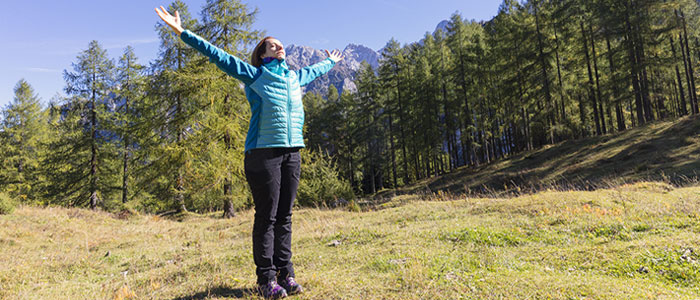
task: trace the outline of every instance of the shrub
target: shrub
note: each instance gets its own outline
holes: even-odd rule
[[[15,200],[13,199],[8,195],[6,193],[0,192],[0,215],[5,214],[11,214],[14,210],[17,204]]]
[[[299,205],[316,207],[321,206],[328,206],[333,207],[348,203],[354,196],[352,189],[349,183],[339,177],[335,164],[329,156],[321,152],[313,151],[305,149],[301,151],[302,162],[301,175],[297,198]]]

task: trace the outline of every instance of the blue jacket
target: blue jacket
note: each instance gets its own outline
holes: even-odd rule
[[[245,151],[258,148],[287,147],[304,147],[303,134],[304,113],[302,99],[301,87],[327,72],[336,64],[329,58],[313,65],[294,71],[290,71],[285,61],[276,59],[257,68],[211,44],[189,30],[184,30],[180,36],[183,41],[205,55],[222,70],[226,73],[244,83],[246,96],[249,102],[252,112],[245,144]]]

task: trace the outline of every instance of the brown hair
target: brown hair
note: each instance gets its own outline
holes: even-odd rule
[[[267,40],[272,39],[274,39],[274,37],[268,36],[264,38],[256,45],[251,55],[251,64],[254,66],[259,68],[262,64],[262,60],[261,56],[266,52],[266,45]]]

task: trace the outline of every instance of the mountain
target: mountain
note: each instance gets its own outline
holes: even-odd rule
[[[325,96],[328,90],[329,84],[333,84],[341,94],[344,89],[351,92],[357,91],[354,81],[363,61],[365,61],[376,69],[379,63],[379,53],[365,46],[353,44],[349,44],[343,51],[344,59],[337,64],[334,68],[325,75],[315,80],[304,88],[304,92],[315,92]],[[308,46],[290,45],[286,48],[286,60],[291,70],[299,69],[319,62],[327,58],[326,52]]]
[[[443,20],[437,25],[433,33],[433,34],[439,30],[441,29],[443,32],[447,32],[447,27],[449,23],[449,21],[447,20]]]
[[[375,51],[363,45],[349,44],[343,51],[344,59],[325,75],[315,80],[302,89],[305,92],[315,92],[320,94],[326,96],[330,84],[334,85],[340,94],[345,90],[354,93],[357,89],[354,81],[363,61],[367,62],[376,70],[378,67],[381,50]],[[292,44],[286,48],[286,60],[291,70],[299,69],[317,63],[328,57],[324,51],[312,47]],[[448,20],[442,20],[436,27],[433,34],[439,30],[447,31]],[[418,43],[422,45],[422,38]]]

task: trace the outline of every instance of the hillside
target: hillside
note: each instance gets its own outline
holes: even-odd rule
[[[596,191],[546,192],[512,198],[453,198],[441,193],[423,201],[416,195],[397,197],[373,211],[353,212],[338,210],[299,209],[293,215],[295,264],[299,281],[307,287],[307,292],[289,299],[697,299],[700,295],[700,266],[697,246],[700,242],[700,187],[677,188],[664,183],[645,182]],[[232,220],[213,216],[187,215],[184,220],[176,221],[149,215],[139,215],[120,220],[117,215],[80,209],[21,207],[11,215],[0,216],[0,299],[261,299],[252,293],[255,281],[250,241],[253,211],[245,211]]]
[[[554,188],[558,189],[589,190],[643,180],[661,180],[678,186],[697,182],[700,175],[700,116],[696,115],[672,121],[659,121],[618,133],[563,142],[520,154],[477,167],[463,167],[442,176],[423,180],[395,191],[381,191],[377,197],[387,197],[391,194],[449,192],[459,194],[484,194],[488,195],[517,194]]]

